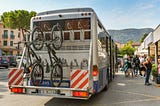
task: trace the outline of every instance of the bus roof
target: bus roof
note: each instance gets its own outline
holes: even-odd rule
[[[65,13],[78,12],[93,12],[95,11],[91,8],[71,8],[69,9],[65,9],[55,10],[42,12],[38,13],[37,16],[44,15],[52,14]]]

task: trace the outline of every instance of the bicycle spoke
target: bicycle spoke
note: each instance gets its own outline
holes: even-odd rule
[[[53,68],[51,74],[51,82],[52,86],[58,87],[59,85],[60,87],[60,83],[61,85],[63,75],[62,74],[62,67],[60,65],[56,64]]]
[[[33,68],[31,75],[31,80],[34,86],[35,85],[40,85],[42,83],[43,79],[43,73],[44,75],[43,71],[43,67],[39,64],[36,64]]]

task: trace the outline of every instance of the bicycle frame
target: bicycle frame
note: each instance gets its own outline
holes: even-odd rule
[[[27,50],[29,59],[31,64],[28,66],[32,66],[36,63],[41,63],[41,58],[37,56],[37,55],[31,47],[31,45],[34,43],[32,42],[26,42]],[[32,54],[34,58],[35,56],[36,60],[37,61],[32,62],[31,56]],[[30,52],[31,50],[31,54]],[[27,44],[28,43],[30,44]]]
[[[47,47],[50,60],[52,66],[53,64],[54,66],[54,63],[60,63],[60,59],[56,56],[56,52],[52,49],[50,45],[52,44],[47,44],[46,42],[46,47]],[[52,59],[54,59],[54,62],[53,61]]]

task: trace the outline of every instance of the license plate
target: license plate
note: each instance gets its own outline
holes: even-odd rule
[[[41,94],[60,94],[60,90],[40,90]]]
[[[51,90],[40,90],[41,94],[53,94],[53,91]]]

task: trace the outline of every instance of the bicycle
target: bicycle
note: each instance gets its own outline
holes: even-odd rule
[[[39,50],[41,50],[43,46],[43,42],[47,40],[50,40],[54,42],[53,44],[52,42],[52,44],[54,48],[54,49],[59,50],[61,48],[63,40],[63,33],[62,28],[58,22],[57,24],[55,24],[52,28],[51,32],[51,36],[47,39],[47,36],[44,36],[44,34],[40,27],[36,27],[33,29],[32,36],[32,41],[36,43],[33,44],[34,49]]]
[[[31,45],[34,43],[29,42],[25,42],[26,48],[27,46],[28,61],[25,65],[24,63],[24,73],[25,73],[29,74],[31,70],[31,81],[34,86],[37,86],[42,84],[43,80],[44,73],[42,63],[41,65],[42,61],[41,59],[39,55],[38,57],[37,55],[31,47]],[[41,81],[36,80],[38,79]]]
[[[28,33],[28,37],[27,41],[24,41],[25,48],[24,50],[24,54],[26,52],[28,58],[25,64],[22,60],[22,65],[24,68],[24,74],[27,74],[27,79],[29,79],[29,77],[31,77],[31,81],[34,86],[39,85],[43,82],[43,75],[44,77],[43,67],[41,63],[42,63],[42,61],[40,57],[40,56],[37,55],[34,51],[31,46],[32,44],[33,46],[34,42],[30,42],[28,41],[30,36],[30,32],[26,32]],[[37,79],[40,79],[39,83],[38,81],[37,83]],[[23,59],[24,55],[23,53],[22,57]],[[20,65],[21,67],[21,62]],[[27,82],[28,85],[28,80]]]
[[[56,53],[54,49],[53,50],[51,46],[53,42],[51,41],[45,41],[47,42],[43,42],[45,43],[48,50],[48,53],[50,61],[50,66],[47,61],[47,67],[46,65],[47,69],[45,70],[50,70],[48,72],[52,71],[51,72],[50,78],[51,84],[51,86],[56,87],[60,86],[63,79],[63,72],[61,59],[56,56]]]

